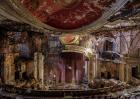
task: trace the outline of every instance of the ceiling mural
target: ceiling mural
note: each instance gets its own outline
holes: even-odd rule
[[[94,22],[101,17],[105,10],[106,9],[112,7],[109,5],[111,5],[117,1],[118,0],[21,0],[21,3],[28,9],[33,13],[33,15],[40,19],[43,22],[53,27],[61,29],[76,29],[82,27],[86,25],[88,25]]]
[[[1,1],[0,6],[0,20],[4,20],[9,19],[17,22],[26,23],[44,32],[48,33],[52,31],[56,32],[71,33],[90,33],[100,28],[106,23],[108,18],[114,14],[128,2],[130,0],[0,0]]]

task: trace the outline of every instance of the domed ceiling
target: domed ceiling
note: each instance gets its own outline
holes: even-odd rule
[[[81,28],[85,26],[88,26],[94,23],[100,18],[102,17],[104,13],[107,9],[111,9],[113,4],[117,3],[121,0],[21,0],[21,3],[36,17],[41,21],[46,24],[52,27],[63,30],[68,30],[77,29]]]
[[[129,1],[130,0],[0,0],[0,22],[2,22],[5,20],[11,20],[16,22],[29,24],[31,26],[39,31],[46,33],[73,33],[92,33],[93,31],[98,29],[108,22],[108,18],[113,15]]]

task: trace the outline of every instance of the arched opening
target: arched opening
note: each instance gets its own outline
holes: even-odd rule
[[[75,52],[65,52],[60,54],[62,61],[63,59],[63,63],[65,70],[65,82],[68,83],[78,83],[82,82],[85,72],[85,66],[84,68],[85,64],[86,58],[83,54]]]

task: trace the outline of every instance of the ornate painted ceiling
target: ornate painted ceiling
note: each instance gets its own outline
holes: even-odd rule
[[[21,0],[22,4],[32,12],[34,16],[35,16],[41,20],[43,22],[53,27],[61,29],[76,29],[86,25],[88,25],[94,22],[101,17],[103,13],[108,6],[108,8],[112,7],[110,5],[116,2],[116,0],[35,0],[33,3],[33,0]]]
[[[88,25],[94,22],[101,17],[107,8],[111,8],[111,5],[117,2],[117,0],[33,0],[21,0],[21,2],[25,7],[31,11],[34,16],[35,16],[43,22],[53,27],[61,29],[75,29],[80,28],[84,26]]]
[[[108,18],[114,14],[128,2],[130,0],[0,0],[0,16],[2,19],[5,18],[16,21],[26,23],[32,26],[45,31],[49,30],[54,31],[69,32],[74,33],[78,32],[83,33],[89,33],[93,31],[94,30],[98,29],[104,25],[107,21]]]

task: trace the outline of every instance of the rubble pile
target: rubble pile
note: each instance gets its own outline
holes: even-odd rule
[[[140,80],[136,78],[132,77],[132,78],[128,83],[132,86],[139,86],[140,84]]]
[[[118,81],[120,80],[111,79],[107,80],[109,79],[97,79],[95,80],[90,83],[89,82],[89,87],[93,89],[97,89],[102,88],[109,89],[107,90],[113,92],[125,89],[130,87],[130,85],[124,82]]]

